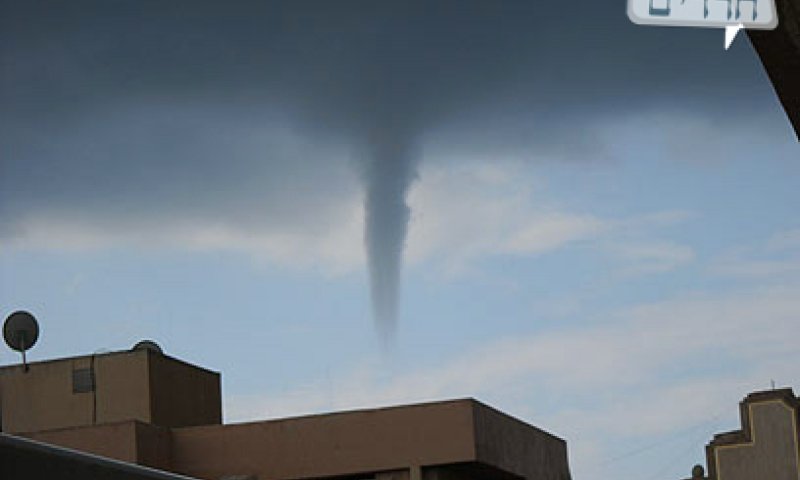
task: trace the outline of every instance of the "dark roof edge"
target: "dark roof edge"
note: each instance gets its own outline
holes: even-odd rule
[[[53,456],[83,464],[107,469],[139,476],[146,479],[155,480],[199,480],[195,478],[163,471],[152,468],[129,463],[96,455],[56,446],[30,439],[0,433],[0,447],[16,449]]]
[[[749,393],[740,403],[740,409],[742,428],[737,430],[716,434],[708,446],[712,448],[720,446],[740,444],[749,442],[752,434],[751,430],[748,405],[752,404],[778,400],[784,402],[790,408],[796,411],[800,410],[800,402],[793,392],[792,388],[782,388],[780,389],[768,390]]]
[[[477,406],[490,411],[497,415],[505,418],[520,425],[537,431],[540,433],[550,437],[563,443],[567,441],[545,430],[529,423],[514,416],[504,412],[494,407],[473,398],[469,398]]]
[[[176,427],[172,430],[199,429],[205,428],[232,427],[245,427],[250,425],[268,423],[275,423],[288,421],[303,420],[323,417],[340,416],[362,413],[370,413],[413,408],[420,408],[431,407],[450,404],[464,404],[478,402],[472,398],[456,398],[453,399],[422,401],[414,403],[404,404],[396,404],[374,407],[357,407],[344,410],[292,415],[292,416],[245,421],[232,423],[208,425],[201,425],[181,427]]]
[[[124,354],[137,354],[140,352],[147,352],[148,354],[159,355],[175,362],[216,375],[222,375],[219,371],[212,370],[189,362],[173,356],[163,353],[152,352],[148,350],[141,350],[137,351],[128,349],[124,350],[105,351],[97,353],[58,358],[27,362],[28,366],[42,365],[67,361],[90,359],[94,357],[114,356]],[[9,371],[22,368],[22,364],[16,364],[0,365],[0,374],[4,371]]]

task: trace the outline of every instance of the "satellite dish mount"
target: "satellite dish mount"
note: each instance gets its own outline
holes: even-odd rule
[[[25,311],[16,311],[6,318],[3,328],[3,334],[6,344],[12,349],[21,352],[24,369],[27,372],[29,368],[27,362],[26,355],[26,351],[35,345],[39,335],[39,328],[38,323],[32,314]]]

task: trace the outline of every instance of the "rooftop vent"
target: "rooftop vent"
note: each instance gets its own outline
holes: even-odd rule
[[[148,350],[159,354],[163,354],[162,348],[155,342],[151,340],[142,340],[134,345],[131,350],[134,351]]]

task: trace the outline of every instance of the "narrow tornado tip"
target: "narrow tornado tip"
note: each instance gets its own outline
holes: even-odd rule
[[[389,135],[374,139],[371,152],[365,166],[365,230],[364,237],[369,269],[372,312],[377,332],[385,347],[393,344],[397,330],[402,264],[410,214],[406,199],[409,188],[416,178],[416,166],[405,139],[399,139],[395,136]]]
[[[400,280],[405,239],[410,210],[405,203],[404,195],[392,199],[384,196],[387,192],[383,191],[367,202],[367,224],[365,236],[369,267],[372,311],[377,331],[384,344],[390,344],[394,341],[399,313]]]
[[[393,318],[388,318],[374,315],[376,331],[381,345],[385,351],[391,350],[395,344],[397,325],[397,320],[396,316]]]

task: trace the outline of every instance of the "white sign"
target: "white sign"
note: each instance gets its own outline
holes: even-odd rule
[[[774,0],[628,0],[628,15],[633,22],[638,24],[651,25],[691,26],[702,27],[729,27],[738,26],[749,29],[774,29],[779,24]]]

